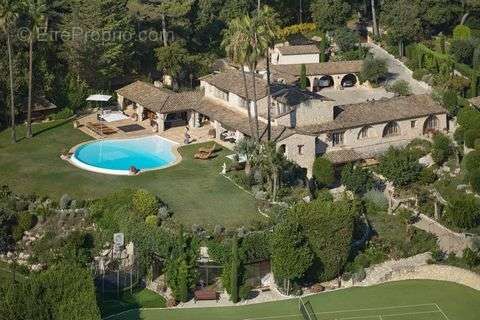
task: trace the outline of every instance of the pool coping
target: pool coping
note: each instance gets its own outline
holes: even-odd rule
[[[151,135],[146,135],[137,137],[117,138],[95,139],[87,141],[81,143],[76,145],[69,150],[69,157],[62,157],[62,159],[66,161],[72,165],[80,169],[91,172],[95,173],[111,175],[122,176],[137,176],[143,173],[164,169],[174,166],[178,164],[182,161],[182,157],[178,150],[181,145],[178,143],[170,139],[155,134]],[[167,141],[171,143],[173,148],[171,150],[176,160],[166,165],[154,168],[140,170],[137,174],[133,173],[128,170],[119,170],[107,169],[93,166],[85,163],[76,158],[75,155],[76,150],[81,146],[99,141],[129,140],[144,139],[142,138],[154,137],[162,139]]]

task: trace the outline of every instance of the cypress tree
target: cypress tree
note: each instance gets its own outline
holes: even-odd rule
[[[473,58],[473,62],[472,62],[474,70],[479,70],[480,68],[480,46],[477,46],[474,51]]]
[[[239,286],[238,282],[239,280],[239,276],[240,262],[238,250],[238,240],[236,236],[233,239],[232,249],[231,266],[231,279],[230,283],[231,289],[231,295],[230,297],[232,302],[237,303],[239,300]]]
[[[303,64],[301,65],[300,76],[300,88],[303,90],[305,90],[307,86],[306,68],[305,64]]]

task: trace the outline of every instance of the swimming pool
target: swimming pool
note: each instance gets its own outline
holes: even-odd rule
[[[173,164],[177,161],[178,157],[174,152],[176,144],[168,140],[158,136],[150,136],[141,138],[127,139],[117,139],[96,141],[83,144],[78,146],[70,160],[76,166],[86,170],[100,173],[120,175],[127,175],[131,174],[129,169],[133,166],[139,170],[144,171],[164,168]]]

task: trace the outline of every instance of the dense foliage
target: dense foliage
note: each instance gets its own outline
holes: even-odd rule
[[[432,153],[432,158],[436,164],[442,165],[454,152],[452,144],[449,137],[440,133],[436,133],[433,138]]]
[[[289,294],[291,286],[291,281],[295,282],[302,278],[313,262],[313,255],[305,235],[303,227],[296,221],[295,217],[288,215],[285,220],[275,227],[272,239],[272,268],[277,282],[282,286],[285,293]]]
[[[333,165],[327,158],[317,157],[314,162],[313,167],[313,176],[316,181],[320,187],[325,187],[331,185],[335,180],[335,174]]]
[[[385,60],[375,58],[369,57],[364,60],[360,74],[360,78],[362,82],[367,81],[374,85],[379,85],[380,81],[385,79],[385,78],[388,73],[388,69]]]
[[[46,319],[100,319],[100,314],[96,302],[96,296],[94,282],[89,270],[72,264],[62,264],[53,266],[46,271],[38,274],[32,274],[28,281],[16,282],[2,281],[0,284],[0,310],[2,310],[1,317],[5,319]]]
[[[406,149],[399,149],[391,148],[381,157],[378,169],[379,172],[396,186],[405,186],[413,182],[417,181],[422,170],[422,166],[418,162],[418,160],[412,152]]]
[[[478,226],[480,223],[480,207],[478,199],[474,195],[468,194],[458,194],[450,200],[445,212],[444,218],[446,222],[458,228],[469,229]]]
[[[333,202],[324,202],[318,200],[308,204],[300,204],[294,207],[290,213],[293,219],[297,221],[303,230],[314,256],[313,264],[310,270],[310,276],[320,280],[329,280],[334,278],[340,273],[348,258],[353,237],[354,227],[354,220],[360,210],[356,203],[348,200],[344,200]]]
[[[367,169],[351,164],[347,164],[343,169],[341,175],[341,182],[345,185],[347,189],[357,194],[361,195],[374,188],[375,184],[375,180],[371,172]]]

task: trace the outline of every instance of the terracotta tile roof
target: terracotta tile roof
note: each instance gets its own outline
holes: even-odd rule
[[[195,108],[195,110],[211,118],[220,122],[226,129],[237,130],[246,135],[251,136],[251,134],[248,117],[247,115],[233,110],[209,98],[204,97]],[[294,134],[295,131],[282,126],[272,126],[272,141],[280,141]],[[260,133],[262,140],[266,140],[267,136],[267,125],[259,120]]]
[[[315,125],[295,128],[298,132],[302,132],[308,134],[313,134],[351,128],[380,123],[416,118],[424,116],[440,114],[447,114],[446,110],[432,99],[430,95],[424,94],[422,95],[414,95],[406,97],[400,97],[356,104],[335,107],[335,112],[336,116],[334,120],[326,123]]]
[[[334,164],[341,164],[353,162],[361,160],[368,158],[368,156],[364,154],[358,152],[352,149],[346,149],[342,150],[332,151],[326,153],[323,157],[324,157]]]
[[[319,54],[320,52],[319,48],[315,45],[308,44],[310,45],[294,45],[278,46],[277,48],[283,56],[284,55],[292,55],[311,54]]]
[[[332,99],[328,98],[317,93],[312,92],[307,90],[302,90],[296,87],[286,87],[279,90],[272,94],[272,98],[277,101],[285,104],[291,106],[295,106],[305,101],[310,100],[333,101]]]
[[[193,91],[176,93],[176,92],[163,88],[158,88],[148,83],[141,81],[137,81],[133,83],[117,90],[116,92],[127,99],[137,103],[152,111],[162,113],[167,113],[188,110],[193,108],[203,95],[203,92],[199,91]]]
[[[313,63],[305,64],[307,76],[324,75],[346,74],[351,73],[358,73],[361,71],[363,64],[363,60],[355,60],[353,61],[339,61],[335,62]],[[289,83],[297,81],[300,76],[302,64],[291,64],[287,65],[271,65],[272,75],[274,79],[280,78],[284,79]]]
[[[243,98],[246,98],[242,72],[237,70],[227,70],[226,72],[211,74],[200,78],[200,80],[204,81],[218,88],[218,89],[233,93]],[[257,100],[261,99],[267,96],[267,81],[262,78],[258,76],[255,76],[256,92]],[[246,73],[248,90],[248,96],[250,100],[253,100],[253,85],[251,73]]]

